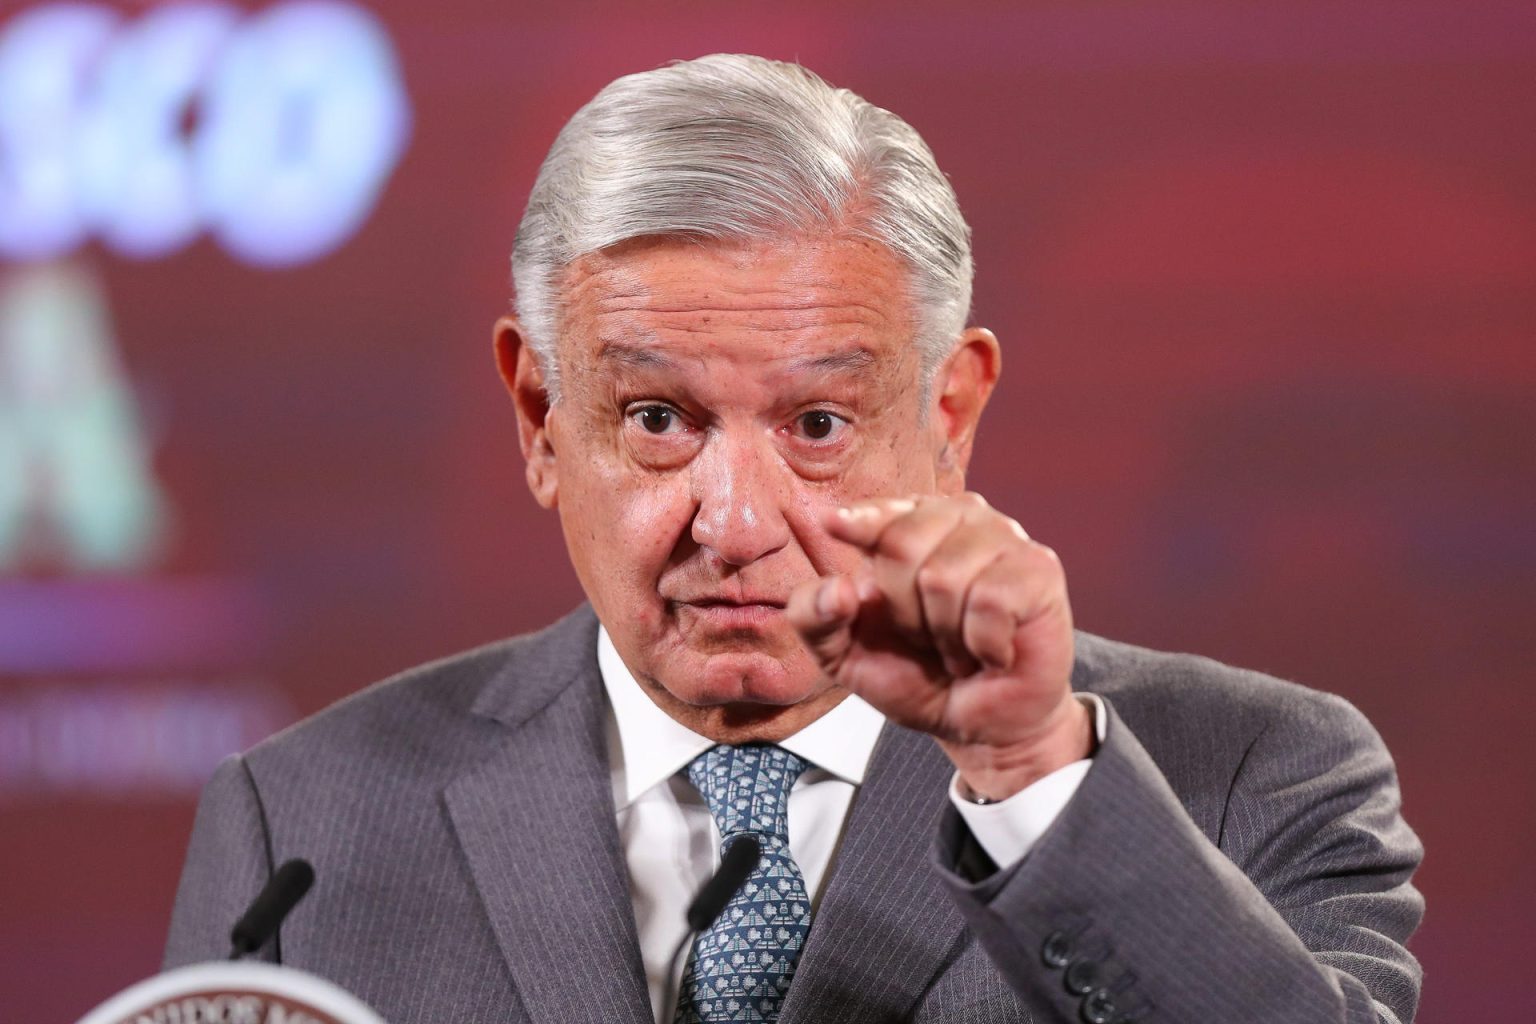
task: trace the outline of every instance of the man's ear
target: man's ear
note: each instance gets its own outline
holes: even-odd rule
[[[493,337],[494,351],[499,373],[515,407],[520,444],[525,460],[525,474],[530,491],[542,507],[549,509],[557,507],[558,479],[555,448],[550,433],[550,406],[541,367],[519,320],[510,314],[496,321]]]
[[[970,327],[963,332],[951,354],[938,369],[932,382],[930,416],[941,446],[938,457],[938,482],[941,493],[956,494],[964,491],[966,471],[971,457],[975,433],[980,417],[998,379],[1001,368],[1001,354],[999,342],[991,331],[980,327]]]

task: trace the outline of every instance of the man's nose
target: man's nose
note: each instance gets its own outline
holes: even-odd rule
[[[768,445],[754,438],[730,438],[723,430],[711,437],[694,461],[692,485],[697,508],[691,531],[692,539],[731,565],[744,566],[785,547],[792,535],[783,512],[789,484]]]

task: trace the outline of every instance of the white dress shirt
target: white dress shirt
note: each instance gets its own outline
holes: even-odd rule
[[[675,991],[684,963],[671,964],[672,952],[687,933],[684,908],[718,865],[720,834],[707,806],[683,771],[692,760],[715,744],[666,715],[642,690],[620,658],[605,629],[598,630],[598,662],[611,709],[607,738],[617,822],[629,874],[638,937],[653,1011],[658,1022],[670,1022],[673,1008],[661,1006],[669,988]],[[812,764],[791,790],[788,811],[789,849],[803,875],[814,913],[856,789],[862,782],[885,718],[863,700],[852,694],[826,714],[779,744]],[[987,805],[972,804],[959,796],[957,775],[951,784],[950,796],[980,844],[998,865],[1010,865],[1023,857],[1069,801],[1092,762],[1086,759],[1058,770],[1005,801]],[[1099,735],[1103,738],[1103,709],[1095,697],[1094,704]]]

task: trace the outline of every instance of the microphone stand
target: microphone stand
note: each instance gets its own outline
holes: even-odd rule
[[[756,868],[761,852],[759,840],[751,834],[741,834],[730,839],[723,848],[720,866],[715,873],[699,890],[687,909],[685,916],[690,929],[675,947],[669,960],[661,1012],[676,1017],[680,982],[679,959],[700,933],[712,925]],[[670,1024],[664,1015],[657,1024]]]
[[[308,891],[314,880],[314,870],[306,860],[291,859],[280,866],[232,929],[230,960],[237,960],[256,952],[271,938],[287,915]]]

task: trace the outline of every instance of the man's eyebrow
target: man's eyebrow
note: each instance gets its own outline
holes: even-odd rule
[[[864,369],[877,362],[877,356],[864,347],[845,351],[798,357],[789,361],[784,368],[793,373],[813,372],[828,373],[855,371]],[[611,341],[602,344],[597,355],[598,361],[613,362],[631,369],[672,369],[678,367],[676,361],[651,347]]]
[[[862,370],[877,362],[877,356],[866,348],[857,348],[841,352],[795,358],[789,361],[787,368],[791,373],[810,372],[831,373]]]
[[[678,366],[674,360],[650,347],[619,342],[604,342],[600,348],[597,357],[599,361],[614,362],[631,369],[649,369],[654,368],[669,369]]]

